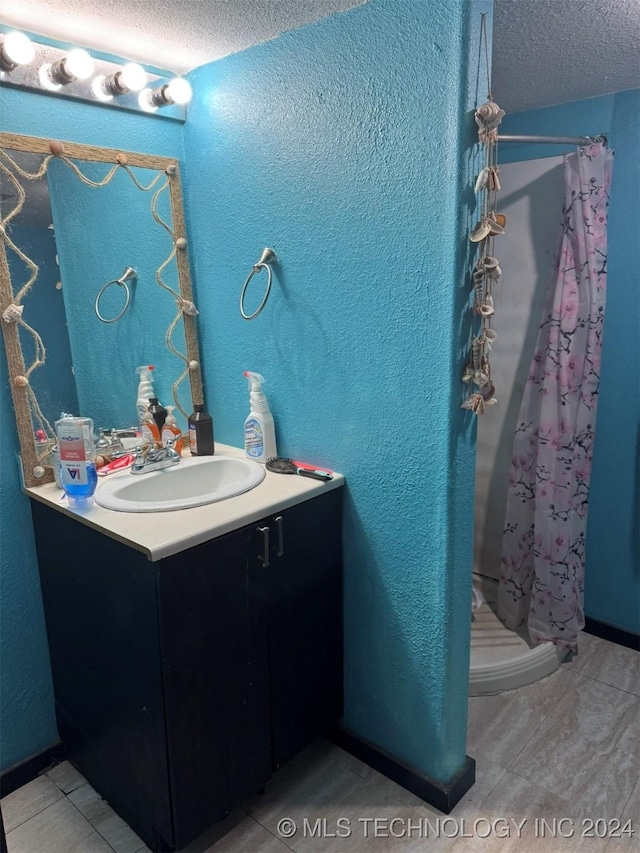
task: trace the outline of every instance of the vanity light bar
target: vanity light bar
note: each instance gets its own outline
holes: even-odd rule
[[[19,32],[0,32],[0,85],[80,100],[92,103],[106,103],[111,107],[138,112],[154,112],[160,107],[162,116],[181,121],[186,119],[185,105],[190,100],[191,90],[188,81],[179,77],[171,79],[148,73],[137,63],[120,64],[91,57],[87,51],[79,48],[65,50],[38,43]],[[148,97],[141,97],[144,92],[150,93]]]

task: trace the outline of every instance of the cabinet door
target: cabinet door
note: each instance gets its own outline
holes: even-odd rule
[[[248,529],[243,529],[159,562],[160,618],[171,791],[176,846],[183,847],[249,795],[263,788],[270,776],[267,627],[264,597],[257,565],[247,560]]]
[[[269,593],[269,644],[272,726],[272,758],[274,767],[279,767],[327,726],[337,721],[342,715],[343,689],[341,489],[336,490],[286,510],[270,520],[272,558],[269,567],[264,569]]]
[[[58,730],[69,757],[93,786],[154,850],[167,849],[172,837],[156,595],[156,569],[144,555],[34,500],[32,508],[54,686]]]

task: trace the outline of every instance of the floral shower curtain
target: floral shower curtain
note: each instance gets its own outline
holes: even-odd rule
[[[597,143],[564,157],[565,191],[561,243],[524,392],[514,439],[504,531],[498,613],[511,630],[526,622],[532,643],[554,642],[562,652],[577,649],[577,633],[584,625],[583,605],[585,540],[590,476],[595,429],[606,290],[607,248],[607,211],[614,153]]]

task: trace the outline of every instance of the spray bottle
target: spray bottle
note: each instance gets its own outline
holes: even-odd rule
[[[244,371],[243,375],[248,379],[250,390],[250,412],[244,424],[245,444],[246,456],[253,460],[264,463],[269,459],[277,456],[274,421],[265,395],[262,390],[262,384],[265,380],[261,374],[249,371]]]
[[[144,365],[135,369],[139,377],[139,381],[136,406],[137,410],[138,420],[143,425],[149,405],[149,399],[155,397],[152,372],[154,369],[154,365]]]

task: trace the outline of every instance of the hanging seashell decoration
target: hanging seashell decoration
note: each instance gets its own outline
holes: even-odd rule
[[[491,369],[489,355],[497,334],[491,327],[495,312],[492,290],[495,283],[500,279],[502,272],[498,259],[494,255],[494,238],[505,233],[506,217],[496,211],[496,194],[501,188],[497,158],[498,127],[505,113],[489,95],[488,101],[480,106],[475,113],[479,140],[484,149],[484,165],[475,182],[475,191],[479,196],[480,219],[469,235],[470,241],[478,245],[479,251],[472,275],[474,323],[480,323],[480,328],[474,330],[469,357],[461,380],[471,389],[461,407],[483,415],[486,406],[497,403],[494,384],[491,379]]]

